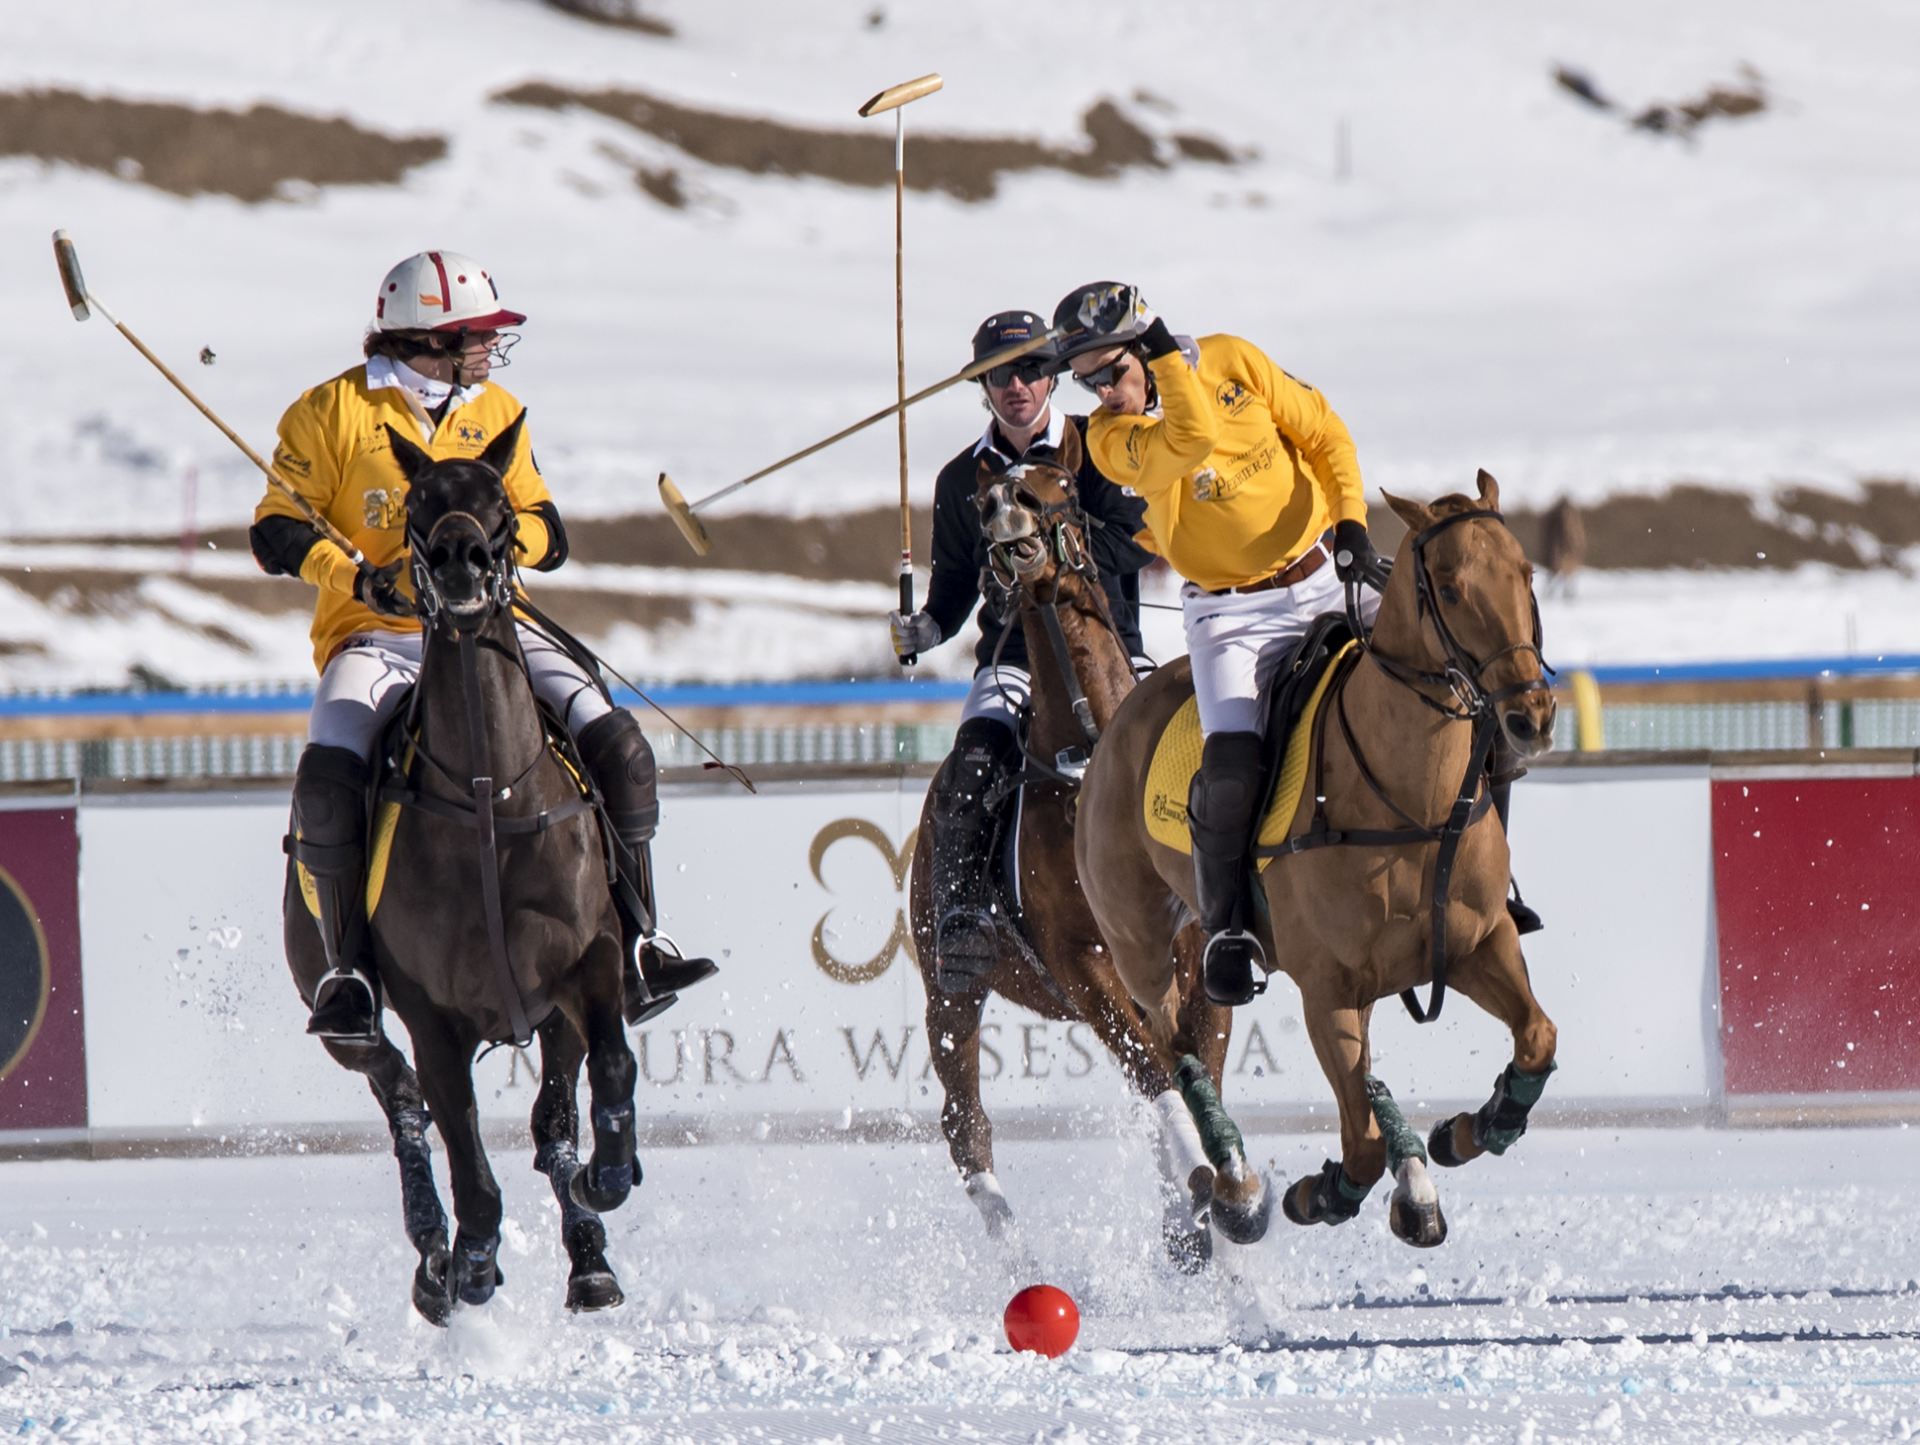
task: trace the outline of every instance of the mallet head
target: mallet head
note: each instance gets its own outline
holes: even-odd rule
[[[942,76],[934,73],[889,88],[874,96],[859,109],[858,114],[864,118],[895,109],[941,89],[943,85]]]
[[[84,321],[90,318],[89,298],[74,244],[65,229],[56,229],[53,234],[53,244],[63,286],[75,320]]]
[[[661,499],[668,514],[695,552],[702,556],[710,555],[712,543],[700,519],[694,514],[677,485],[664,472],[660,475],[658,486]]]

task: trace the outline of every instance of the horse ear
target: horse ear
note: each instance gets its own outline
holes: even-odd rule
[[[389,436],[391,450],[405,479],[411,485],[420,473],[434,464],[434,458],[389,424],[385,428]]]
[[[524,427],[527,413],[524,407],[515,420],[488,445],[477,460],[488,466],[504,478],[513,461]]]
[[[1058,450],[1058,463],[1071,479],[1076,479],[1085,455],[1078,428],[1069,421],[1063,428],[1062,442]]]
[[[1430,508],[1422,504],[1397,497],[1383,491],[1381,496],[1411,532],[1418,533],[1433,524],[1434,516]]]
[[[1494,477],[1484,469],[1479,469],[1477,477],[1477,482],[1480,499],[1488,510],[1500,511],[1499,485]]]

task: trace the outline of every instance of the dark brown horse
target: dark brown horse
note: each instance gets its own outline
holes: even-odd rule
[[[990,992],[1053,1021],[1085,1021],[1111,1052],[1134,1090],[1154,1104],[1161,1120],[1160,1160],[1169,1185],[1164,1230],[1169,1252],[1178,1263],[1197,1269],[1211,1253],[1208,1218],[1233,1242],[1250,1243],[1264,1234],[1271,1200],[1219,1104],[1218,1090],[1231,1026],[1231,1012],[1208,1003],[1198,981],[1200,936],[1189,927],[1173,945],[1177,1023],[1163,1038],[1149,1032],[1122,985],[1079,884],[1074,859],[1079,767],[1135,684],[1130,659],[1112,624],[1087,550],[1073,482],[1081,460],[1077,430],[1068,426],[1057,463],[1027,463],[1004,475],[982,465],[977,494],[998,587],[1019,613],[1032,675],[1032,713],[1023,741],[1023,785],[1003,806],[1004,825],[1017,829],[1018,898],[1000,886],[999,956],[990,972],[967,979],[957,992],[938,976],[931,890],[933,794],[923,815],[913,865],[911,912],[917,959],[927,997],[927,1035],[945,1095],[942,1123],[953,1159],[990,1232],[998,1236],[1013,1214],[993,1170],[992,1127],[980,1097],[979,1047],[982,1012]]]
[[[1289,1188],[1284,1211],[1296,1224],[1350,1220],[1382,1173],[1394,1172],[1389,1222],[1397,1236],[1423,1248],[1443,1242],[1447,1229],[1426,1162],[1452,1166],[1516,1142],[1555,1062],[1556,1030],[1532,994],[1517,932],[1507,908],[1509,856],[1483,767],[1495,740],[1523,760],[1550,749],[1556,710],[1544,677],[1529,565],[1498,512],[1498,484],[1482,471],[1479,498],[1445,496],[1430,506],[1387,498],[1408,527],[1367,648],[1347,655],[1318,714],[1309,777],[1290,830],[1259,879],[1267,913],[1256,925],[1265,956],[1299,985],[1308,1036],[1339,1103],[1342,1156]],[[1164,669],[1130,698],[1084,780],[1079,852],[1087,896],[1113,949],[1116,969],[1160,1036],[1176,1029],[1187,966],[1173,955],[1172,918],[1194,889],[1190,858],[1150,837],[1143,819],[1143,790],[1157,739],[1193,688],[1187,670]],[[1424,1148],[1371,1066],[1368,1028],[1375,1001],[1402,994],[1418,1017],[1434,1017],[1449,985],[1510,1027],[1514,1056],[1481,1110],[1440,1121]],[[1411,990],[1429,982],[1434,990],[1423,1010]]]
[[[391,827],[388,867],[370,925],[385,998],[412,1036],[419,1076],[384,1034],[374,1043],[325,1041],[335,1061],[366,1076],[387,1117],[400,1164],[406,1229],[420,1256],[412,1296],[423,1317],[444,1324],[457,1301],[482,1305],[496,1288],[501,1199],[482,1144],[470,1067],[480,1045],[526,1038],[530,1019],[541,1040],[542,1084],[531,1116],[537,1168],[548,1175],[563,1212],[562,1233],[572,1266],[567,1302],[573,1310],[617,1306],[624,1296],[603,1255],[605,1235],[597,1213],[618,1206],[638,1180],[633,1105],[636,1068],[622,1029],[621,935],[594,816],[549,742],[521,654],[511,609],[513,517],[501,480],[520,438],[518,421],[473,461],[438,462],[390,429],[391,445],[408,482],[407,525],[415,585],[426,627],[421,675],[375,827]],[[294,864],[285,900],[285,940],[290,969],[309,1003],[327,960]],[[429,1111],[448,1152],[457,1233],[449,1245],[425,1135]],[[576,1077],[585,1059],[593,1102],[594,1154],[588,1166],[577,1161]]]

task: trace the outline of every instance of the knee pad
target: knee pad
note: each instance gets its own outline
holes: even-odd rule
[[[312,843],[335,843],[354,840],[363,829],[365,798],[370,776],[370,765],[352,750],[330,745],[308,745],[303,751],[297,765],[293,794],[293,809],[303,840]]]
[[[652,838],[658,824],[657,771],[654,753],[633,715],[623,708],[617,708],[581,729],[576,739],[584,764],[602,790],[616,827],[627,842],[646,841]]]
[[[1190,828],[1197,834],[1217,835],[1235,847],[1252,821],[1264,775],[1261,738],[1254,732],[1215,733],[1204,742],[1201,766],[1191,781],[1188,800]]]

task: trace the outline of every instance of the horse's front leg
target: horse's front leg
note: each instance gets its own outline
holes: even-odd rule
[[[1386,1170],[1386,1146],[1376,1124],[1367,1087],[1370,1051],[1367,1032],[1372,1008],[1335,1002],[1326,997],[1324,989],[1302,986],[1302,1001],[1306,1030],[1322,1070],[1335,1093],[1341,1127],[1341,1159],[1325,1161],[1319,1173],[1303,1177],[1286,1190],[1282,1211],[1295,1224],[1341,1224],[1354,1217],[1368,1193]],[[1295,972],[1296,979],[1312,979],[1312,973],[1303,968]],[[1337,971],[1338,965],[1328,958],[1323,968]]]
[[[423,1090],[446,1147],[457,1228],[447,1280],[447,1295],[472,1306],[486,1303],[503,1278],[496,1264],[502,1207],[500,1191],[484,1151],[471,1076],[472,1046],[458,1037],[448,1021],[435,1014],[409,1020]]]
[[[637,1154],[634,1094],[638,1067],[624,1035],[618,934],[601,931],[589,945],[579,971],[584,981],[580,1003],[592,1105],[593,1153],[590,1161],[575,1170],[568,1189],[574,1202],[597,1215],[618,1208],[642,1179]]]
[[[1484,1153],[1503,1154],[1526,1130],[1530,1109],[1538,1100],[1555,1065],[1557,1030],[1532,993],[1518,936],[1511,919],[1502,914],[1491,933],[1452,970],[1451,985],[1508,1026],[1513,1036],[1513,1060],[1495,1081],[1492,1097],[1475,1113],[1463,1113],[1436,1124],[1427,1143],[1434,1162],[1454,1168]]]
[[[922,969],[927,991],[926,1025],[933,1066],[944,1093],[941,1124],[954,1163],[990,1237],[1001,1238],[1014,1215],[994,1172],[991,1122],[981,1101],[979,1057],[981,1020],[987,994],[983,980],[974,991],[956,995],[941,990],[932,978],[931,963]],[[933,951],[928,946],[920,956],[930,960]]]
[[[569,1311],[591,1311],[619,1306],[625,1297],[604,1254],[606,1235],[599,1217],[574,1201],[569,1186],[580,1165],[577,1157],[578,1119],[576,1096],[578,1073],[586,1052],[585,1041],[560,1009],[554,1011],[539,1029],[543,1080],[531,1116],[531,1133],[536,1147],[535,1169],[548,1177],[562,1213],[562,1239],[571,1263],[566,1302]]]

